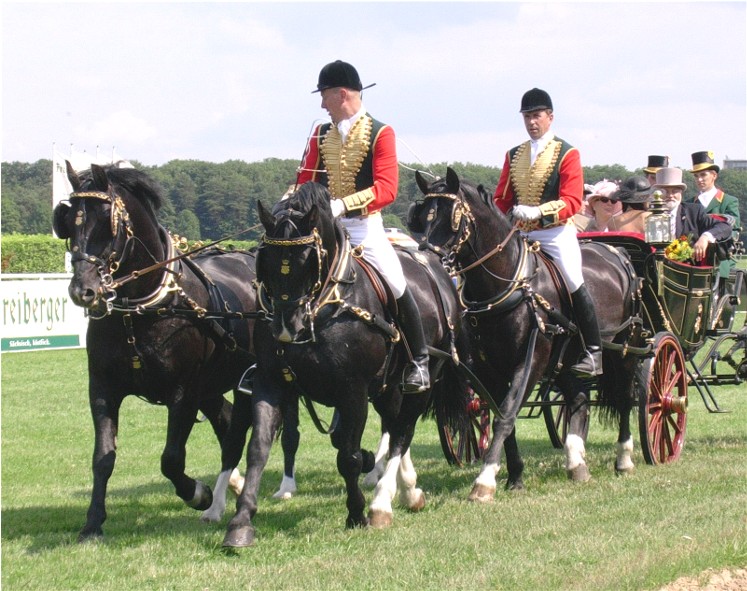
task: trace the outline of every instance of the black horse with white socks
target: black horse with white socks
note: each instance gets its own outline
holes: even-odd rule
[[[408,222],[412,231],[422,236],[421,248],[437,252],[450,272],[459,277],[459,291],[472,343],[473,372],[492,396],[496,409],[491,444],[483,459],[483,468],[470,493],[470,500],[489,501],[495,494],[501,447],[505,446],[508,474],[506,488],[522,488],[523,463],[517,448],[515,422],[520,409],[537,383],[548,379],[563,392],[569,424],[565,444],[567,474],[572,480],[585,481],[591,477],[585,459],[585,434],[588,428],[590,385],[568,371],[582,349],[573,321],[570,297],[551,261],[515,229],[507,218],[493,206],[491,196],[482,188],[461,180],[450,167],[445,178],[429,184],[419,172],[415,174],[424,198],[411,206]],[[630,412],[635,402],[635,375],[638,357],[621,353],[627,346],[642,345],[639,312],[638,280],[626,254],[602,244],[582,243],[584,276],[596,308],[604,341],[604,372],[597,382],[600,403],[605,416],[618,422],[619,430],[615,467],[618,472],[631,471],[633,442],[630,431]]]
[[[434,254],[399,250],[404,272],[420,311],[431,356],[432,388],[426,392],[402,394],[402,373],[411,356],[393,320],[397,317],[392,296],[387,297],[387,286],[350,245],[344,230],[331,214],[328,189],[316,183],[307,183],[271,213],[259,202],[259,213],[265,232],[257,253],[257,280],[259,304],[267,310],[267,319],[256,322],[253,337],[258,358],[253,387],[253,426],[247,453],[246,481],[224,539],[224,547],[249,547],[255,540],[254,518],[258,505],[258,490],[275,434],[289,408],[301,396],[335,409],[340,419],[330,438],[337,451],[337,467],[347,486],[347,527],[387,526],[393,521],[392,501],[399,491],[399,501],[414,512],[424,507],[425,495],[416,485],[416,473],[408,452],[418,419],[434,404],[456,422],[466,417],[467,388],[452,366],[461,351],[460,310],[453,283]],[[374,454],[360,448],[370,401],[382,419],[382,425],[389,435],[388,464],[377,484],[367,516],[364,512],[365,500],[359,484],[360,475],[374,469]]]

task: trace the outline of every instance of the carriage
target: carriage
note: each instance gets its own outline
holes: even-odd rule
[[[724,286],[718,288],[718,265],[715,245],[708,254],[708,264],[696,265],[671,259],[665,253],[668,242],[648,243],[642,234],[621,232],[589,232],[579,234],[579,241],[602,243],[624,251],[629,258],[640,281],[642,335],[647,343],[642,347],[629,347],[626,351],[614,343],[605,343],[605,348],[614,349],[623,354],[637,356],[636,383],[637,410],[642,451],[647,464],[667,463],[678,460],[684,445],[690,385],[695,388],[709,413],[729,412],[720,406],[711,385],[740,384],[747,379],[747,287],[744,280],[745,268],[733,268]],[[443,452],[450,463],[459,464],[472,462],[482,458],[488,444],[492,409],[483,385],[473,376],[474,395],[468,407],[470,427],[459,432],[439,424]],[[540,418],[544,420],[552,446],[562,449],[568,430],[569,418],[562,397],[550,375],[541,380],[525,403],[520,418]],[[738,261],[744,256],[742,244],[737,241],[731,256]]]

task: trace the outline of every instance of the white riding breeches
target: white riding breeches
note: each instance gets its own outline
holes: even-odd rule
[[[574,225],[567,224],[546,229],[536,230],[525,234],[530,243],[535,241],[540,243],[541,249],[552,257],[566,280],[571,293],[575,292],[584,282],[582,271],[582,257]]]
[[[379,271],[389,284],[395,297],[400,298],[403,294],[407,285],[399,259],[384,229],[382,216],[378,211],[365,217],[348,218],[344,217],[337,218],[348,232],[352,246],[363,245],[363,258]]]

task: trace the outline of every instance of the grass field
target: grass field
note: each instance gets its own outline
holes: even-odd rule
[[[518,423],[518,439],[526,462],[525,491],[514,495],[499,490],[494,504],[478,505],[465,501],[478,467],[450,467],[441,454],[435,422],[419,423],[412,455],[429,503],[419,515],[395,507],[394,525],[386,530],[346,530],[343,483],[336,471],[334,449],[302,413],[302,440],[298,463],[299,495],[287,502],[270,499],[281,478],[282,453],[275,446],[263,482],[257,519],[258,541],[253,548],[225,553],[220,546],[234,505],[220,524],[206,525],[174,495],[172,485],[160,475],[159,458],[165,435],[165,410],[129,397],[122,408],[117,465],[110,483],[104,543],[76,544],[77,534],[84,522],[90,494],[93,433],[88,407],[86,362],[83,350],[2,355],[2,589],[264,590],[275,589],[366,590],[382,589],[653,590],[681,576],[747,565],[747,392],[744,384],[716,388],[720,404],[733,412],[718,415],[708,414],[692,388],[685,448],[679,463],[648,467],[636,448],[637,471],[627,478],[613,475],[615,432],[592,422],[586,452],[593,479],[587,484],[573,484],[565,478],[562,454],[551,447],[542,421],[524,419]],[[212,485],[219,468],[219,448],[207,424],[196,425],[188,449],[188,471]],[[364,444],[373,449],[379,424],[372,414]]]

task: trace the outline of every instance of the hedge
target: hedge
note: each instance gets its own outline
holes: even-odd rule
[[[65,273],[65,260],[66,242],[50,235],[36,235],[10,234],[0,237],[1,269],[2,273]],[[228,250],[233,249],[249,249],[257,246],[255,241],[234,241],[221,242],[220,246]]]
[[[64,273],[66,268],[64,263],[66,247],[66,242],[51,235],[32,235],[11,234],[0,237],[1,269],[2,273]]]

